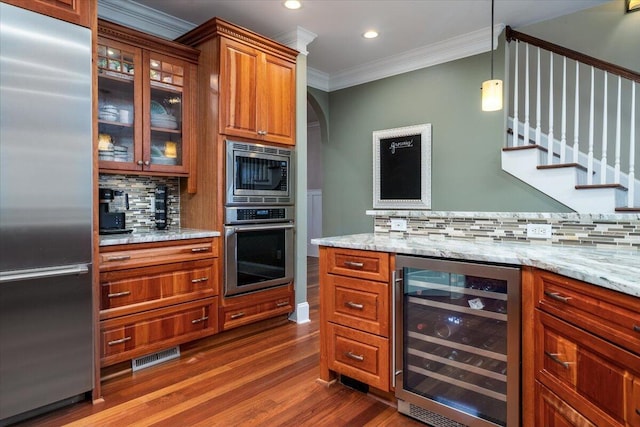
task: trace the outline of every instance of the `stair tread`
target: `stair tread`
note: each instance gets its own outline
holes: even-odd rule
[[[596,189],[615,188],[620,189],[626,191],[628,191],[626,187],[620,184],[614,184],[600,184],[580,185],[576,185],[575,188],[578,189]]]
[[[587,172],[587,168],[577,163],[557,163],[559,164],[543,165],[538,165],[537,168],[538,169],[542,170],[547,169],[566,168],[570,167],[574,167]]]

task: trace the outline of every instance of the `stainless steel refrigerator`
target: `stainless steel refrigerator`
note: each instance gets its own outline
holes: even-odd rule
[[[91,33],[88,29],[0,2],[0,425],[82,398],[93,389],[93,337],[92,314],[92,144]]]

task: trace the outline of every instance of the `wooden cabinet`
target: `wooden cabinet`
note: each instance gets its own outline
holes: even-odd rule
[[[201,81],[210,89],[211,101],[206,104],[205,115],[209,114],[208,110],[214,105],[218,105],[218,117],[214,117],[218,123],[217,133],[223,135],[265,142],[291,145],[295,145],[296,79],[296,60],[298,52],[243,28],[236,26],[218,18],[214,18],[177,39],[181,43],[202,49],[207,69]],[[211,80],[212,76],[216,76],[218,80]]]
[[[390,390],[390,330],[391,326],[390,301],[390,268],[391,258],[389,254],[376,252],[324,247],[320,247],[320,263],[321,349],[320,378],[325,381],[330,381],[338,374],[343,374],[386,392]]]
[[[218,295],[217,246],[212,238],[166,242],[102,247],[100,253],[100,354],[103,367],[209,335],[218,332]]]
[[[3,2],[39,13],[86,27],[92,28],[95,20],[97,8],[97,0],[2,0]]]
[[[640,426],[640,403],[638,395],[638,385],[640,381],[640,306],[637,298],[587,284],[548,272],[536,271],[530,275],[531,296],[533,300],[529,312],[524,312],[523,319],[527,319],[533,324],[524,323],[524,328],[531,327],[533,331],[532,343],[523,338],[523,353],[533,355],[532,367],[523,371],[525,385],[534,383],[537,391],[533,398],[536,408],[531,417],[525,420],[525,425],[536,425],[554,426],[575,425]]]
[[[250,45],[221,37],[220,80],[221,106],[220,111],[220,129],[223,134],[259,140],[293,145],[295,140],[295,63],[276,57]]]
[[[176,43],[165,41],[100,19],[96,62],[98,70],[98,153],[100,172],[121,173],[131,172],[142,174],[188,176],[191,171],[193,150],[195,149],[195,106],[198,51]]]
[[[227,330],[277,316],[281,315],[285,315],[294,311],[294,299],[293,284],[286,286],[229,298],[226,298],[220,308],[220,318],[221,330]]]

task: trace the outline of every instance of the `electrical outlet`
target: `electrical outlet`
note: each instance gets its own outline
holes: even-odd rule
[[[552,237],[552,228],[550,224],[527,224],[527,238],[534,238],[547,239]]]
[[[407,220],[405,219],[399,219],[395,218],[397,219],[391,219],[390,222],[391,227],[391,231],[407,231]]]

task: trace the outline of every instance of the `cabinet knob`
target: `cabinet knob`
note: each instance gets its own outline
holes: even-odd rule
[[[207,320],[208,320],[208,316],[204,316],[201,318],[195,319],[190,322],[193,324],[195,324],[203,322]]]
[[[549,297],[557,301],[563,302],[564,303],[568,303],[571,298],[563,296],[557,292],[544,291],[544,294]]]
[[[117,256],[112,256],[107,258],[107,261],[121,261],[128,260],[132,257],[129,255],[121,255]]]
[[[354,309],[363,310],[364,306],[363,304],[353,303],[355,302],[349,301],[344,303],[346,306]]]
[[[208,281],[208,277],[202,277],[200,278],[192,279],[191,282],[194,283],[199,283]]]
[[[111,341],[108,342],[109,347],[110,346],[119,344],[124,343],[132,339],[131,338],[130,336],[124,338]]]
[[[118,297],[127,296],[131,294],[131,292],[129,291],[123,291],[121,292],[113,293],[109,293],[108,296],[108,298],[114,298]]]
[[[289,305],[289,301],[288,300],[286,301],[277,302],[276,305],[277,308],[283,307]]]
[[[145,160],[144,163],[145,166],[149,166],[150,165],[150,161],[149,160]]]
[[[570,369],[570,363],[562,360],[557,356],[561,356],[560,355],[556,353],[552,353],[545,351],[544,354],[553,361],[558,364],[562,366],[566,369]]]
[[[233,314],[229,317],[232,319],[236,319],[244,316],[246,314],[243,312],[240,312]]]
[[[264,136],[267,135],[267,131],[261,130],[259,130],[257,131],[258,135]]]
[[[137,163],[137,165],[142,166],[144,164],[142,160],[138,160]]]
[[[364,267],[364,263],[360,262],[346,261],[345,260],[344,265],[348,267],[358,268],[362,268]]]

